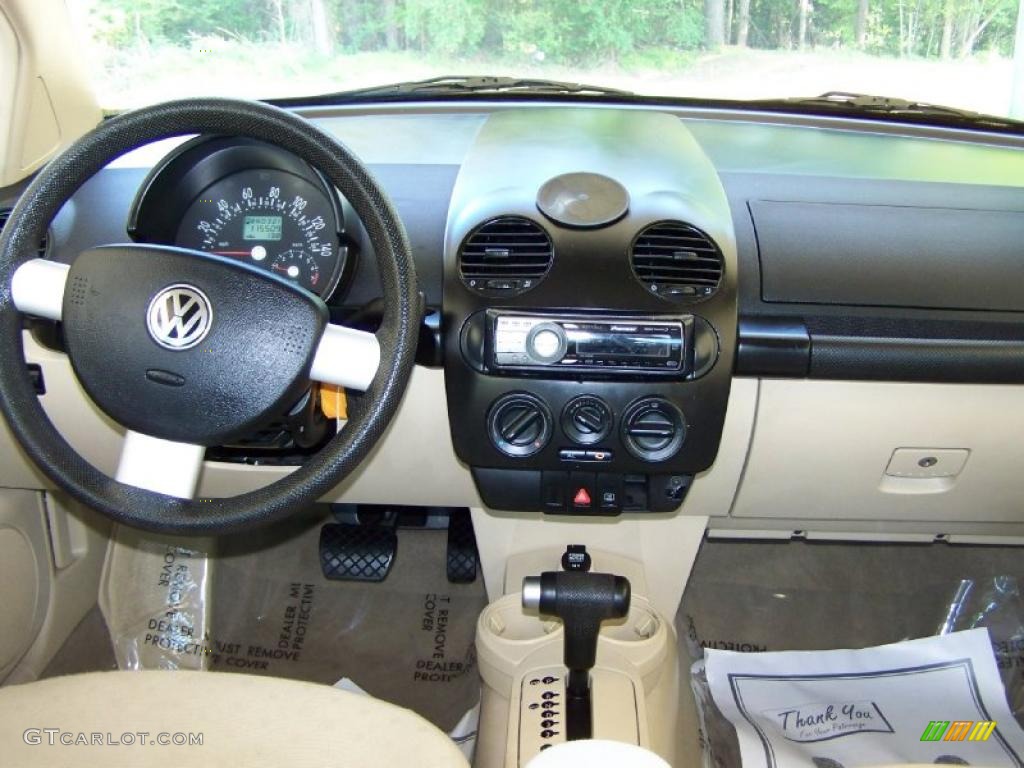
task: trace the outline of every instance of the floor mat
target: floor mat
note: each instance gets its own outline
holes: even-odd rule
[[[474,644],[476,618],[487,602],[481,579],[469,584],[449,584],[446,577],[446,530],[401,530],[393,568],[384,583],[329,582],[321,576],[318,557],[319,521],[282,537],[280,528],[220,543],[212,577],[209,669],[286,677],[332,684],[346,677],[373,696],[413,709],[448,732],[479,699]]]
[[[99,607],[94,606],[74,629],[40,675],[40,679],[88,672],[117,670],[118,666],[108,628]]]

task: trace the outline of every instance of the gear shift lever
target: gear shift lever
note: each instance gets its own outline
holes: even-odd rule
[[[537,610],[542,614],[555,616],[562,619],[564,627],[564,662],[568,670],[566,689],[566,736],[568,740],[592,738],[590,671],[595,663],[599,631],[603,620],[626,617],[630,604],[630,583],[626,578],[610,574],[590,573],[581,569],[541,573],[539,577],[526,577],[523,582],[522,601],[524,608]],[[582,547],[570,547],[562,561],[568,567],[579,566],[589,568],[589,559]]]

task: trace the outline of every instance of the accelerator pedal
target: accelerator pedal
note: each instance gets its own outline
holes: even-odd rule
[[[478,554],[472,522],[469,509],[451,509],[448,524],[447,551],[447,578],[450,583],[472,583],[476,579],[478,567]]]
[[[386,578],[393,564],[398,544],[396,531],[393,525],[376,525],[337,523],[329,523],[322,526],[320,533],[319,550],[321,569],[326,579],[342,581],[381,582]]]

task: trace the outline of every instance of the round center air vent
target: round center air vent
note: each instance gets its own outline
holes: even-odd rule
[[[45,233],[39,244],[37,251],[37,256],[41,258],[45,257],[48,246],[48,241],[47,236]],[[12,208],[0,208],[0,231],[1,233],[12,211]]]
[[[488,417],[488,432],[493,443],[501,452],[513,457],[528,457],[543,449],[551,437],[552,429],[552,419],[549,409],[538,397],[525,393],[511,393],[494,402]]]
[[[628,407],[623,417],[622,433],[623,441],[630,453],[641,460],[653,462],[663,461],[671,457],[679,450],[686,436],[686,426],[681,411],[666,399],[655,397],[648,397],[637,401]]]
[[[553,259],[553,247],[550,237],[540,225],[528,218],[515,216],[503,216],[487,221],[476,228],[463,240],[458,253],[459,274],[464,284],[475,292],[488,297],[513,296],[531,289],[547,274]]]
[[[641,231],[634,242],[630,257],[633,271],[640,282],[652,293],[664,299],[680,303],[686,303],[709,297],[717,291],[721,281],[723,270],[723,257],[716,243],[701,230],[683,222],[667,221],[654,224]]]

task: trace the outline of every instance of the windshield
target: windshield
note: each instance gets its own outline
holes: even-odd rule
[[[216,95],[258,98],[300,97],[445,75],[492,75],[566,80],[661,96],[725,99],[753,99],[814,96],[829,91],[850,91],[946,105],[1003,116],[1021,116],[1024,111],[1024,29],[1017,35],[1018,0],[481,0],[67,0],[75,24],[83,37],[102,106],[116,110],[177,97]]]

